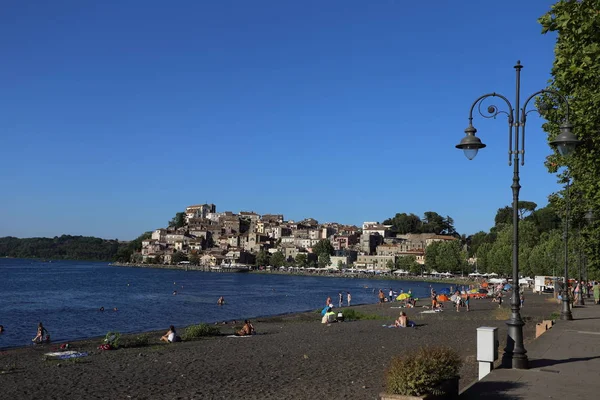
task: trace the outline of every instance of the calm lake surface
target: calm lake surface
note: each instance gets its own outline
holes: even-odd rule
[[[5,331],[0,337],[0,348],[28,346],[35,335],[38,322],[43,322],[54,342],[103,336],[110,330],[129,333],[161,329],[167,330],[170,323],[180,328],[195,323],[251,318],[320,309],[324,306],[327,297],[331,296],[337,307],[338,292],[344,292],[351,291],[353,305],[377,302],[376,293],[380,287],[387,293],[391,287],[396,291],[411,289],[416,297],[427,298],[430,285],[437,289],[448,286],[415,281],[335,278],[324,277],[236,273],[224,273],[117,267],[102,263],[71,261],[54,261],[50,263],[34,260],[0,259],[0,325],[4,325]],[[225,296],[225,306],[215,305],[219,296]],[[98,310],[104,306],[104,313]],[[119,311],[112,311],[115,306]]]

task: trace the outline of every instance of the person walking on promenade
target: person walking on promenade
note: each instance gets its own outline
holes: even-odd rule
[[[579,301],[581,293],[581,284],[582,283],[578,282],[575,287],[574,292],[574,298],[573,300],[576,305]]]
[[[457,290],[456,289],[455,296],[456,311],[459,312],[459,310],[461,302],[461,296],[459,291]]]
[[[341,291],[338,294],[339,301],[339,305],[340,309],[342,307],[343,299],[343,295]]]
[[[348,307],[350,307],[352,296],[351,298],[351,293],[349,292],[347,292],[347,303]]]
[[[467,311],[468,313],[470,310],[470,296],[468,292],[466,295],[466,297],[464,301]]]
[[[500,291],[502,290],[498,291],[497,298],[498,304],[499,302],[498,308],[501,308],[502,304],[502,291]]]
[[[379,301],[378,305],[381,306],[382,306],[385,300],[385,295],[382,289],[379,289],[378,297]]]
[[[593,290],[594,301],[596,305],[600,304],[600,283],[597,281],[594,283]]]

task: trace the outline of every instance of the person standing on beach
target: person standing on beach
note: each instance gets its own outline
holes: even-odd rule
[[[332,305],[332,300],[330,296],[328,296],[326,302],[326,306],[328,306]]]
[[[340,309],[342,307],[343,299],[343,295],[341,291],[338,294],[339,304]]]
[[[382,289],[379,289],[378,297],[379,301],[379,306],[382,306],[385,300],[385,295]]]
[[[349,292],[347,292],[347,303],[348,307],[350,307],[351,301],[351,293]]]
[[[392,302],[393,300],[393,292],[392,288],[390,288],[389,292],[388,296],[389,294],[389,302]]]

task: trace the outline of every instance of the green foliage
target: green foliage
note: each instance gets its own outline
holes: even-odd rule
[[[457,352],[450,348],[444,347],[423,347],[415,351],[411,351],[404,354],[393,358],[389,367],[386,372],[387,393],[411,396],[421,396],[427,394],[432,394],[440,396],[445,394],[440,386],[445,380],[457,378],[462,362]]]
[[[21,239],[13,237],[8,237],[0,238],[0,257],[31,258],[54,259],[89,260],[92,261],[129,261],[133,246],[132,242],[121,242],[117,240],[109,240],[92,237],[64,235],[51,238],[33,238]]]
[[[334,249],[332,245],[328,239],[322,239],[312,248],[312,252],[316,254],[319,256],[322,254],[333,255],[334,253]]]
[[[600,0],[571,1],[561,0],[554,4],[549,12],[544,15],[538,20],[542,27],[542,33],[555,33],[557,37],[554,51],[555,57],[552,69],[552,79],[549,84],[548,89],[557,91],[568,98],[570,108],[569,121],[574,125],[573,132],[583,142],[577,151],[567,157],[554,154],[548,157],[546,163],[549,172],[556,173],[560,167],[567,167],[573,180],[572,189],[582,201],[571,201],[574,216],[582,215],[589,209],[594,210],[596,218],[593,223],[584,225],[584,245],[591,276],[598,276],[600,269],[600,208],[600,164],[598,160],[600,152],[600,91],[596,88],[600,87]],[[550,141],[559,133],[559,127],[566,117],[566,109],[556,96],[547,95],[540,98],[538,104],[549,105],[540,111],[547,122],[544,127]],[[552,195],[551,202],[559,198]],[[559,174],[558,178],[563,179],[565,174]]]
[[[286,261],[285,257],[283,253],[279,251],[277,251],[271,256],[270,260],[270,264],[275,267],[279,267],[284,266],[284,265]]]
[[[270,253],[264,250],[260,250],[256,257],[256,258],[255,262],[257,266],[265,266],[269,265],[270,257]]]
[[[398,213],[392,218],[387,219],[383,221],[383,225],[390,225],[393,232],[401,234],[414,233],[430,233],[450,235],[457,235],[456,231],[454,227],[454,220],[448,216],[444,218],[435,212],[428,211],[424,213],[423,220],[415,214]]]
[[[171,228],[180,228],[186,225],[186,216],[185,212],[178,212],[169,222],[168,226]]]
[[[296,267],[303,268],[305,268],[307,265],[308,261],[308,257],[306,253],[298,253],[295,258],[295,263]]]
[[[196,253],[192,253],[191,255],[190,253],[189,260],[191,265],[199,265],[200,261],[200,257]]]
[[[200,324],[188,326],[185,330],[183,337],[183,340],[191,340],[203,337],[214,336],[220,335],[220,330],[218,327],[209,325],[205,323],[200,323]]]
[[[144,347],[148,345],[149,344],[150,336],[147,334],[141,334],[139,335],[125,338],[123,341],[123,347],[127,348]]]
[[[450,241],[441,241],[435,242],[426,247],[425,253],[427,268],[445,272],[461,273],[464,270],[466,261],[466,252],[463,251],[461,244],[459,240],[454,240]]]
[[[179,251],[178,251],[174,253],[171,260],[173,264],[177,264],[180,262],[184,261],[188,261],[188,259],[187,255]]]
[[[108,331],[106,335],[103,342],[106,344],[110,344],[115,349],[119,348],[121,335],[119,332],[114,331]]]
[[[420,274],[422,266],[416,262],[416,256],[399,256],[396,258],[395,269],[408,271],[413,274]]]
[[[331,262],[331,256],[327,253],[322,253],[318,255],[318,265],[320,268],[324,268],[328,266]]]
[[[368,314],[358,311],[354,309],[344,309],[342,312],[345,320],[349,321],[368,320],[375,320],[388,319],[388,318],[380,315],[374,314]],[[319,309],[318,312],[322,312]]]

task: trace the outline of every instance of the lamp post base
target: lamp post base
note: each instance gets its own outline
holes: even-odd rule
[[[506,322],[508,327],[507,336],[507,342],[502,359],[502,365],[504,368],[523,369],[528,369],[528,358],[523,343],[523,327],[525,324],[521,318],[519,312],[513,312],[510,320]]]
[[[560,317],[561,320],[573,320],[573,318],[569,304],[569,300],[567,296],[566,298],[563,298],[562,303],[562,305]]]

